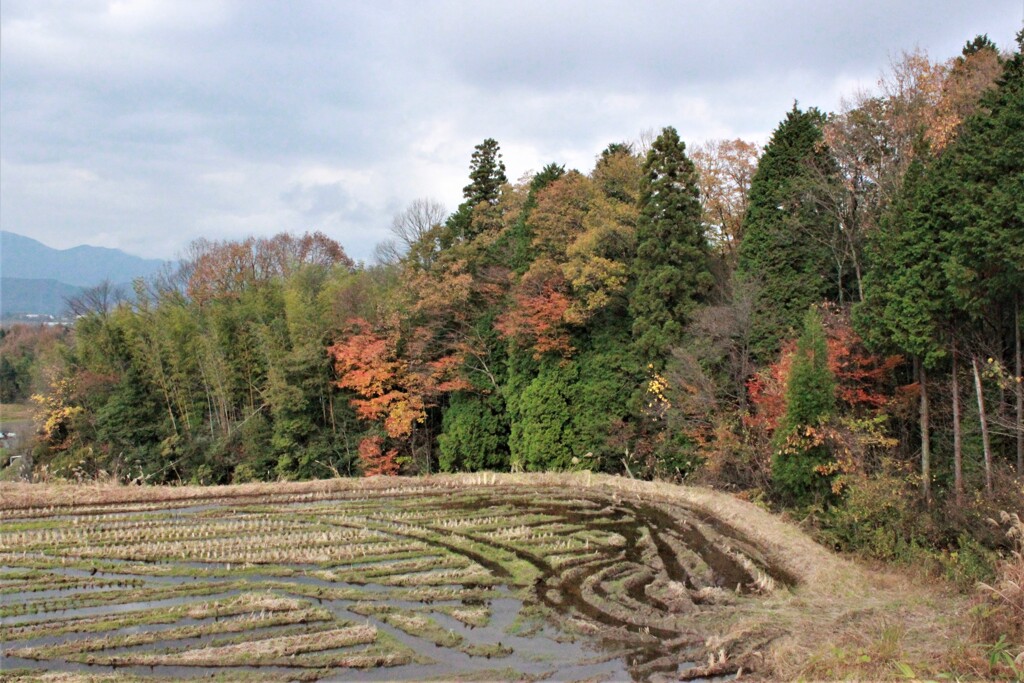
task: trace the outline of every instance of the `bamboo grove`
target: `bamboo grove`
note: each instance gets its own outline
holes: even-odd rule
[[[97,296],[82,303],[74,329],[36,363],[42,428],[35,466],[63,476],[107,473],[144,482],[220,482],[445,471],[582,469],[694,481],[760,493],[781,504],[827,511],[871,507],[863,515],[901,515],[904,506],[949,504],[1021,496],[1010,480],[1023,471],[1021,309],[1024,292],[1024,59],[979,37],[945,63],[914,51],[894,60],[874,91],[857,95],[831,114],[793,104],[764,148],[738,139],[687,146],[671,126],[636,143],[610,143],[586,173],[554,163],[510,183],[497,142],[488,138],[474,150],[463,203],[452,213],[432,200],[418,200],[394,220],[393,239],[379,245],[375,265],[354,264],[339,245],[321,234],[193,244],[178,271],[138,286],[130,301]],[[834,523],[836,543],[866,543],[838,519]],[[900,509],[884,511],[863,502],[882,498]]]

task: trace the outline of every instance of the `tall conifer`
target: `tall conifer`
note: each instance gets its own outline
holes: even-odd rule
[[[474,148],[470,165],[470,183],[463,188],[464,202],[448,218],[441,241],[442,247],[446,248],[457,242],[475,237],[480,231],[480,227],[474,226],[473,211],[480,203],[497,204],[502,186],[508,182],[505,173],[505,166],[502,160],[498,142],[492,138],[488,138]]]
[[[666,127],[653,143],[644,164],[641,184],[640,213],[637,225],[637,250],[633,268],[636,285],[629,305],[633,320],[633,337],[640,352],[649,363],[663,358],[671,346],[679,341],[694,309],[704,298],[712,283],[708,257],[708,247],[703,231],[696,169],[685,153],[685,146],[674,127]]]
[[[836,223],[812,196],[822,177],[831,177],[833,164],[823,144],[821,127],[825,117],[815,108],[803,112],[794,105],[767,145],[751,183],[750,200],[743,228],[744,237],[739,252],[738,273],[741,279],[756,283],[758,292],[752,324],[752,351],[763,362],[776,355],[781,340],[800,327],[801,318],[810,305],[829,297],[832,280],[827,274],[832,259],[828,247]]]

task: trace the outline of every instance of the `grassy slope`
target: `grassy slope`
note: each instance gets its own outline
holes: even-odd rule
[[[31,403],[0,403],[0,423],[17,422],[31,422],[34,416],[35,408]]]
[[[679,505],[698,512],[757,546],[768,559],[799,581],[796,587],[763,600],[740,604],[728,623],[716,623],[718,647],[731,658],[740,658],[781,679],[894,678],[904,664],[919,675],[933,675],[961,667],[965,647],[965,599],[944,585],[880,568],[870,568],[834,554],[818,544],[797,527],[756,506],[713,490],[587,474],[498,474],[494,473],[406,478],[343,479],[214,487],[131,487],[103,484],[67,485],[0,484],[0,510],[75,504],[186,501],[251,495],[385,489],[397,487],[477,487],[500,486],[587,488],[614,496]]]

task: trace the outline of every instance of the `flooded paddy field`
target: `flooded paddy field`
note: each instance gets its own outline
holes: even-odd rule
[[[758,640],[771,634],[745,634],[742,642],[722,639],[722,626],[787,594],[795,576],[759,544],[685,501],[571,479],[462,477],[399,481],[331,482],[316,486],[120,489],[121,493],[30,496],[6,501],[0,511],[0,635],[4,676],[29,679],[44,671],[125,678],[254,680],[724,680],[755,664]]]

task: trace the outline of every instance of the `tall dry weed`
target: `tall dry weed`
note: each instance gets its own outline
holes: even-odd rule
[[[1006,534],[1012,547],[1008,556],[999,562],[996,579],[990,583],[980,583],[981,601],[976,607],[978,634],[983,642],[991,646],[988,653],[989,664],[995,667],[1003,666],[1014,671],[1020,680],[1024,675],[1024,522],[1018,514],[1001,511],[1000,522],[989,520],[993,524],[1007,529]]]

